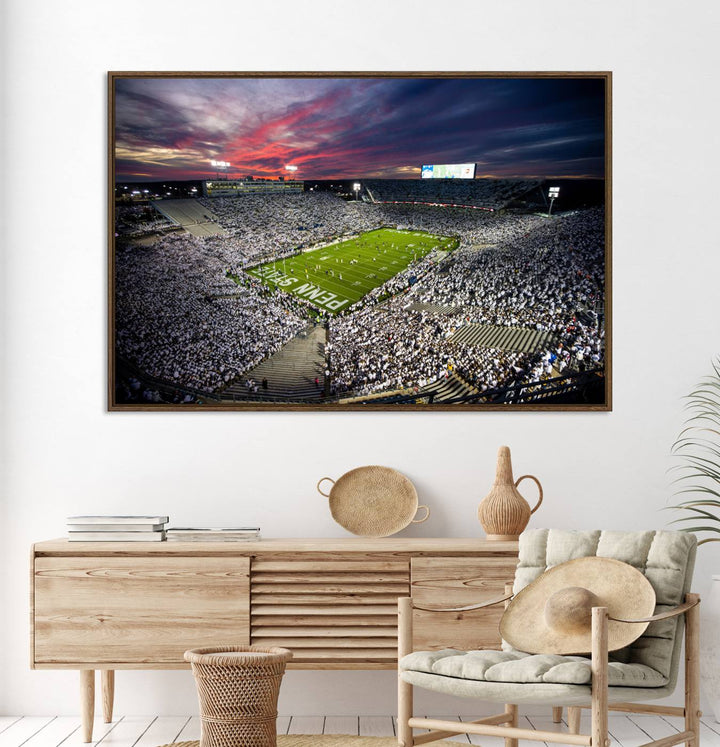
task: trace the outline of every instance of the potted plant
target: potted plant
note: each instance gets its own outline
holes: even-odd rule
[[[671,508],[686,514],[672,521],[685,531],[700,533],[700,544],[720,541],[720,356],[713,363],[713,374],[703,378],[687,398],[686,408],[688,415],[683,428],[673,446],[673,454],[679,462],[671,469],[677,470],[678,495],[691,495],[691,499],[682,501]],[[701,643],[702,648],[701,667],[703,690],[713,709],[716,721],[720,721],[720,575],[713,575],[710,596],[703,603]]]

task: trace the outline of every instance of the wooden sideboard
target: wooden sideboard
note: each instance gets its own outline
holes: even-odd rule
[[[244,542],[83,543],[54,540],[34,544],[31,559],[31,667],[38,669],[76,669],[81,671],[81,706],[85,739],[91,740],[95,670],[102,670],[103,708],[106,721],[111,721],[115,670],[188,668],[182,657],[186,649],[204,646],[242,644],[281,645],[295,653],[289,668],[312,669],[394,669],[397,661],[397,598],[411,595],[420,605],[461,606],[503,595],[505,582],[512,580],[517,560],[517,543],[462,539],[278,539]],[[499,643],[498,625],[501,607],[476,613],[444,614],[415,610],[415,648],[495,648]]]

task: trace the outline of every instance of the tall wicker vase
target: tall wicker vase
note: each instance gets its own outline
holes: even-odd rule
[[[509,446],[500,446],[498,453],[497,467],[495,481],[489,493],[481,502],[478,508],[478,518],[489,540],[506,541],[515,541],[526,527],[532,514],[539,508],[543,499],[543,489],[538,479],[532,475],[523,475],[514,482]],[[531,479],[537,484],[539,495],[537,503],[533,509],[516,488],[523,479]]]

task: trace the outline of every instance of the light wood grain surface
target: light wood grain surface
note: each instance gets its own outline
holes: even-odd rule
[[[263,558],[253,559],[251,569],[251,641],[262,646],[280,642],[294,651],[293,663],[295,667],[309,665],[315,668],[324,668],[327,662],[344,662],[349,666],[362,666],[362,661],[394,666],[396,661],[397,633],[396,605],[398,596],[409,595],[410,571],[408,559],[374,562],[337,560],[328,553],[325,559],[312,561],[300,560],[269,561]],[[382,607],[387,614],[373,614],[374,607]],[[336,615],[337,608],[343,608],[344,614]],[[339,618],[343,625],[334,623]],[[302,609],[303,615],[295,614]]]
[[[109,747],[155,747],[162,743],[200,739],[200,724],[198,716],[143,716],[121,715],[111,724],[104,724],[100,716],[95,718],[94,741]],[[75,717],[53,717],[49,715],[37,717],[0,716],[0,747],[16,747],[21,744],[25,747],[75,747],[82,744],[79,719]],[[342,734],[392,737],[396,733],[391,715],[379,716],[335,715],[321,716],[300,716],[280,715],[277,720],[277,734],[285,734],[292,728],[293,733],[318,734]],[[643,715],[612,715],[609,720],[610,738],[612,747],[640,747],[650,739],[678,734],[683,727],[682,719]],[[720,725],[710,716],[705,716],[700,723],[701,741],[704,747],[720,747]],[[520,716],[520,725],[561,732],[569,730],[565,723],[553,724],[549,715],[530,714]],[[475,744],[485,747],[503,747],[503,739],[496,737],[459,735],[453,740],[466,745]],[[426,715],[445,720],[458,716],[441,714]],[[585,716],[583,726],[586,731],[589,727],[589,716]],[[555,747],[558,743],[546,742],[547,747]]]
[[[249,558],[190,558],[174,557],[152,558],[62,558],[40,557],[35,559],[34,646],[36,663],[128,663],[145,664],[182,663],[184,650],[194,647],[248,642],[249,612]]]
[[[397,597],[410,595],[427,604],[446,605],[490,598],[514,572],[517,543],[491,542],[473,538],[350,538],[334,539],[274,539],[255,542],[71,543],[63,539],[37,543],[33,552],[31,639],[35,668],[93,667],[103,669],[186,667],[181,656],[186,647],[249,642],[290,646],[296,653],[291,668],[392,668],[396,663]],[[417,611],[420,644],[440,645],[452,615],[441,618]],[[478,639],[477,615],[456,629],[475,632],[471,640],[491,646],[497,641],[495,612],[483,616]],[[461,632],[458,643],[468,642]]]
[[[103,711],[107,719],[113,714],[114,670],[187,668],[182,655],[189,648],[252,643],[290,647],[295,655],[289,668],[316,669],[395,669],[397,660],[397,600],[410,595],[432,605],[451,606],[457,601],[477,601],[496,595],[513,573],[517,555],[517,544],[474,539],[345,538],[341,539],[282,539],[253,542],[73,543],[60,539],[35,544],[31,560],[31,647],[33,668],[102,670]],[[419,643],[423,648],[453,644],[497,645],[496,613],[467,621],[418,612]],[[82,731],[87,739],[92,732],[94,700],[88,674],[82,675]],[[459,633],[453,638],[445,630],[449,623]]]
[[[287,560],[298,560],[297,553],[316,555],[318,559],[327,559],[324,554],[330,552],[341,558],[347,553],[350,560],[361,559],[355,553],[365,553],[368,561],[389,562],[394,554],[480,554],[517,556],[518,546],[517,542],[493,542],[478,538],[368,538],[349,537],[345,538],[288,539],[277,538],[248,542],[71,542],[66,539],[56,539],[35,543],[35,555],[156,555],[275,555],[287,553]],[[374,559],[372,553],[379,553]]]
[[[506,582],[514,577],[516,558],[467,557],[413,558],[411,562],[411,596],[417,605],[439,607],[461,607],[503,596]],[[502,603],[479,611],[461,612],[435,612],[417,609],[413,611],[413,643],[415,650],[430,650],[450,647],[464,649],[497,648],[500,643],[498,628],[504,609]]]

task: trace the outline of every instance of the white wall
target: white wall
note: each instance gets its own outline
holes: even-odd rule
[[[547,495],[534,526],[643,528],[663,526],[669,514],[658,512],[671,498],[668,451],[681,421],[681,399],[719,351],[717,289],[720,267],[717,231],[718,115],[717,90],[719,5],[712,3],[659,0],[456,1],[421,4],[402,0],[255,2],[169,0],[108,2],[85,0],[6,0],[4,85],[8,108],[5,140],[6,234],[2,243],[5,269],[4,434],[7,440],[4,480],[3,558],[2,711],[6,713],[77,713],[75,672],[31,672],[28,667],[28,551],[31,541],[63,535],[65,516],[78,512],[169,512],[176,523],[259,522],[266,536],[343,536],[313,486],[319,477],[371,462],[392,465],[409,475],[434,513],[414,534],[445,536],[481,535],[474,510],[491,482],[497,445],[511,444],[517,469],[540,475]],[[106,413],[106,70],[291,70],[612,70],[614,74],[614,413],[456,413]],[[394,709],[393,673],[290,673],[283,687],[283,712],[388,713]],[[135,672],[118,675],[117,713],[188,713],[197,707],[189,673]],[[703,592],[719,556],[705,547],[700,555],[696,587]]]

